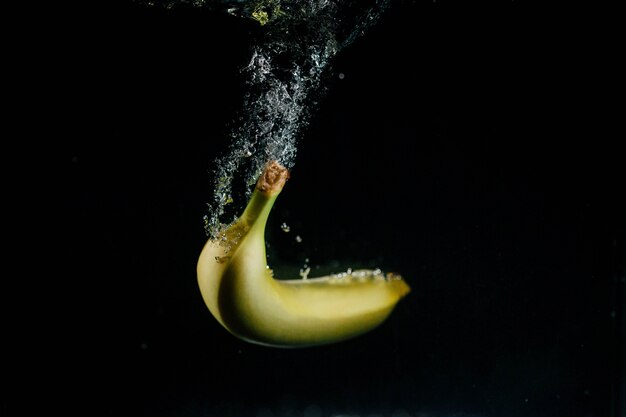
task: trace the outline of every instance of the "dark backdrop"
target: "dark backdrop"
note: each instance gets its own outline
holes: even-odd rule
[[[33,356],[42,362],[20,386],[35,394],[25,401],[4,403],[8,415],[30,414],[40,409],[64,415],[133,417],[198,416],[234,417],[427,416],[538,416],[601,417],[619,415],[619,330],[623,328],[624,248],[623,159],[608,125],[615,115],[599,96],[611,86],[602,77],[608,61],[586,27],[594,17],[583,15],[576,20],[514,2],[459,6],[444,2],[397,2],[367,34],[335,57],[326,95],[300,139],[290,182],[278,201],[268,229],[270,260],[296,272],[303,263],[338,267],[377,266],[403,274],[413,290],[381,327],[359,338],[331,346],[301,350],[279,350],[247,344],[229,335],[208,312],[196,286],[195,264],[205,240],[202,219],[209,199],[213,161],[227,149],[226,127],[241,104],[244,88],[239,70],[248,61],[254,23],[200,9],[160,10],[118,0],[58,6],[31,58],[38,75],[34,106],[46,115],[39,119],[54,176],[53,199],[40,202],[56,214],[33,219],[54,257],[53,268],[36,263],[54,296],[39,320],[46,331],[37,336]],[[282,221],[290,224],[290,233],[279,231]]]

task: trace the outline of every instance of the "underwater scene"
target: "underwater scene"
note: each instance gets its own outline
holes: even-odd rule
[[[623,377],[626,269],[623,157],[617,150],[616,137],[603,130],[612,115],[597,94],[604,89],[602,76],[581,64],[600,59],[581,23],[519,1],[458,4],[442,0],[110,0],[59,4],[41,41],[46,74],[44,94],[55,179],[54,223],[63,237],[52,249],[60,269],[52,281],[54,300],[42,318],[54,332],[36,344],[41,376],[32,390],[41,401],[4,402],[2,416],[59,414],[101,417],[626,417]]]

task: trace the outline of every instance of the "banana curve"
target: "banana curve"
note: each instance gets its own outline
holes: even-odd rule
[[[361,270],[348,274],[307,279],[285,280],[275,279],[267,267],[264,236],[265,227],[270,211],[288,176],[288,171],[277,163],[271,162],[262,175],[242,216],[225,231],[223,238],[228,244],[210,240],[206,243],[197,262],[198,281],[203,298],[208,308],[221,325],[236,336],[253,343],[278,347],[303,347],[333,343],[351,338],[371,330],[380,325],[391,313],[399,300],[409,292],[410,288],[401,277],[391,275],[383,276],[379,271]]]

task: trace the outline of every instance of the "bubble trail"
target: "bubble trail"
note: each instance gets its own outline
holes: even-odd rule
[[[208,204],[208,213],[204,218],[206,234],[215,239],[233,220],[235,215],[240,212],[251,195],[254,184],[264,165],[270,160],[276,160],[289,169],[294,166],[298,139],[309,122],[314,109],[324,92],[323,83],[332,59],[339,51],[352,43],[377,22],[391,0],[149,0],[149,4],[158,4],[167,8],[181,4],[223,10],[235,15],[254,20],[260,25],[258,36],[251,47],[249,62],[242,70],[247,89],[241,110],[230,127],[229,134],[231,141],[227,152],[216,160],[213,172],[213,198]]]
[[[228,152],[216,161],[214,173],[215,179],[213,201],[208,204],[209,209],[205,221],[206,232],[211,237],[215,237],[228,225],[250,196],[253,184],[267,161],[276,160],[290,169],[294,166],[298,138],[306,127],[316,104],[315,99],[324,93],[322,82],[333,57],[341,50],[353,42],[377,21],[388,5],[389,0],[362,1],[336,0],[266,0],[248,3],[248,9],[244,6],[229,8],[230,13],[241,13],[257,20],[264,26],[260,37],[252,48],[249,64],[242,70],[246,78],[247,90],[240,115],[240,123],[235,124],[230,133],[231,143]],[[229,209],[226,202],[234,199],[238,202]]]

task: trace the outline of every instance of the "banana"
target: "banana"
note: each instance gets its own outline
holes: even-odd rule
[[[374,329],[388,317],[400,299],[410,291],[409,285],[398,275],[389,273],[385,275],[379,270],[358,270],[316,278],[287,280],[274,278],[266,262],[264,233],[268,216],[275,201],[289,177],[289,171],[276,161],[270,161],[260,176],[250,199],[242,215],[221,233],[218,238],[208,240],[201,252],[197,266],[197,279],[202,296],[209,310],[221,325],[234,335],[248,342],[275,347],[303,347],[333,343],[352,338]]]

